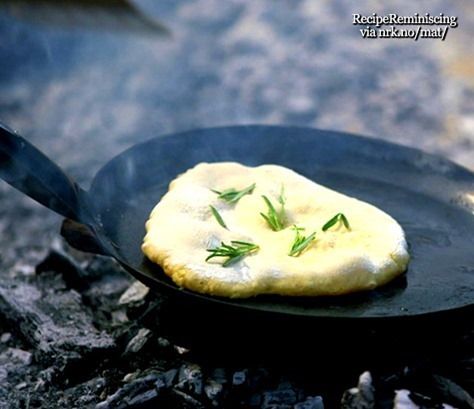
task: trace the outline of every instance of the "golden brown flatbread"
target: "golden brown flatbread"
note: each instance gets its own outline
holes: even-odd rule
[[[160,265],[178,286],[202,293],[227,297],[248,297],[260,294],[277,294],[289,296],[310,296],[337,295],[372,289],[386,283],[405,271],[409,260],[404,232],[399,224],[390,216],[374,206],[317,184],[287,168],[274,165],[249,167],[236,163],[201,163],[173,180],[168,191],[152,211],[146,225],[146,234],[142,247],[144,254],[152,261]],[[229,266],[222,265],[226,259],[217,257],[205,262],[210,253],[206,250],[235,240],[257,244],[259,248]],[[279,199],[283,185],[286,201],[284,206],[285,224],[281,231],[273,231],[261,214],[269,210],[261,195],[266,195],[276,209],[280,209]],[[306,237],[316,231],[315,238],[298,256],[290,256],[289,252],[296,235],[293,225],[304,228],[300,233]],[[222,191],[229,188],[242,189],[256,183],[252,192],[244,195],[235,203],[228,203],[212,190]],[[321,227],[338,213],[343,213],[349,223],[349,228],[340,220],[324,232]],[[228,228],[221,226],[209,206],[214,207]]]

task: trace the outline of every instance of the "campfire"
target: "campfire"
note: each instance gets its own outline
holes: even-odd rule
[[[366,2],[300,0],[296,2],[101,0],[5,0],[0,2],[0,179],[0,193],[0,409],[66,408],[105,409],[147,408],[230,409],[474,409],[473,240],[474,219],[472,38],[474,31],[473,7],[467,2],[433,0],[414,13],[412,1],[399,0],[394,11]],[[270,292],[262,281],[263,292],[239,299],[177,282],[161,262],[141,251],[149,214],[166,193],[170,182],[202,162],[236,162],[251,168],[266,164],[288,168],[316,184],[375,206],[400,224],[403,247],[410,258],[407,269],[388,251],[383,256],[398,267],[398,276],[374,289],[369,285],[344,293]],[[293,244],[281,258],[300,257],[315,249],[324,230],[350,232],[354,222],[346,209],[337,209],[320,227],[292,225],[284,210],[290,208],[283,184],[274,197],[263,199],[254,215],[272,233],[291,229]],[[208,236],[196,252],[201,272],[262,255],[265,244]],[[230,207],[262,188],[253,182],[211,187],[212,200]],[[238,212],[223,213],[209,201],[205,210],[213,209],[213,228],[228,229]],[[374,273],[369,255],[357,273]],[[306,211],[304,188],[297,194],[302,214]],[[165,217],[169,233],[173,235],[175,217]],[[413,33],[404,40],[386,33]],[[172,249],[180,253],[180,241],[170,241]],[[315,279],[302,283],[319,291]],[[382,21],[397,16],[393,28]],[[173,209],[188,204],[177,201],[168,206]],[[367,225],[375,220],[361,213]],[[289,279],[289,288],[302,287]]]
[[[454,325],[436,320],[422,332],[404,322],[396,334],[383,328],[366,332],[351,328],[325,328],[302,322],[290,327],[284,323],[266,322],[273,332],[254,334],[263,323],[257,319],[241,320],[216,315],[209,311],[180,309],[169,296],[157,293],[132,278],[112,259],[78,252],[56,237],[48,251],[32,249],[25,253],[15,267],[15,279],[0,284],[0,312],[3,317],[0,340],[0,406],[8,408],[52,408],[56,407],[113,408],[169,407],[192,408],[282,408],[313,409],[338,407],[347,408],[469,408],[473,407],[474,368],[472,356],[474,333],[471,320],[459,321]]]

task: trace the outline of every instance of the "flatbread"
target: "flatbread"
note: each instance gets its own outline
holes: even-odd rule
[[[236,298],[250,297],[260,294],[278,294],[288,296],[315,296],[340,295],[374,288],[388,282],[405,271],[409,260],[404,232],[399,224],[390,216],[374,206],[317,184],[287,168],[275,165],[249,167],[233,162],[201,163],[173,180],[168,191],[150,214],[142,247],[144,254],[152,261],[160,265],[177,285],[201,293]],[[229,244],[233,239],[258,244],[259,250],[226,267],[222,266],[224,258],[205,260],[209,253],[207,249],[218,247],[222,242]],[[284,230],[273,231],[260,214],[268,211],[262,195],[266,195],[277,208],[283,185],[286,199],[285,208],[286,221]],[[298,257],[288,255],[296,234],[291,225],[306,228],[302,233],[307,236],[315,230],[316,238]],[[229,188],[242,189],[254,183],[256,187],[251,194],[246,194],[237,203],[229,204],[210,189],[221,191]],[[350,225],[348,230],[341,221],[323,233],[322,226],[340,211],[345,215]],[[220,226],[210,208],[210,204],[217,210],[228,228]]]

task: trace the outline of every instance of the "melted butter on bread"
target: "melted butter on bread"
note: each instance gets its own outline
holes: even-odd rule
[[[200,293],[237,298],[249,297],[261,294],[277,294],[291,296],[307,296],[338,295],[372,289],[388,282],[405,271],[409,260],[404,232],[399,224],[390,216],[374,206],[317,184],[287,168],[275,165],[249,167],[233,162],[201,163],[173,180],[168,191],[152,211],[148,220],[142,250],[150,260],[160,265],[177,285]],[[218,258],[205,262],[208,249],[233,240],[247,241],[259,245],[260,249],[226,268]],[[286,229],[274,232],[259,214],[267,210],[261,195],[265,195],[276,205],[282,184],[285,190]],[[287,255],[296,234],[290,227],[294,224],[303,228],[306,235],[316,230],[316,238],[297,258]],[[242,189],[255,182],[256,186],[252,193],[244,196],[236,203],[230,204],[220,199],[211,189],[222,190],[230,188]],[[338,212],[343,212],[352,226],[349,231],[340,222],[325,232],[321,230],[323,225]],[[209,205],[215,206],[229,229],[222,228],[212,214]]]

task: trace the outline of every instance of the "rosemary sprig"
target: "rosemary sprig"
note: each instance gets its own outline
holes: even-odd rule
[[[285,214],[285,210],[284,205],[285,207],[286,199],[284,193],[284,185],[282,185],[280,194],[277,200],[280,203],[281,207],[279,212],[276,211],[275,208],[266,195],[261,195],[266,204],[268,209],[267,214],[261,212],[260,214],[266,221],[270,227],[274,231],[281,231],[284,227],[286,217]]]
[[[350,225],[347,218],[346,217],[343,213],[338,213],[328,221],[322,228],[323,231],[327,231],[329,228],[333,227],[336,223],[341,222],[343,223],[344,227],[348,230],[350,230]]]
[[[237,190],[233,188],[230,188],[222,191],[218,191],[213,189],[210,189],[215,193],[219,195],[218,198],[223,200],[229,203],[235,203],[239,201],[244,195],[252,193],[256,186],[255,182],[253,184],[241,190]]]
[[[300,255],[311,243],[315,239],[316,233],[315,231],[307,237],[303,236],[300,232],[304,230],[304,228],[294,225],[292,228],[296,234],[293,244],[288,255],[291,256],[296,257]]]
[[[209,206],[213,215],[216,219],[219,224],[226,229],[228,229],[228,228],[224,221],[222,217],[216,209],[211,205]]]
[[[207,249],[206,251],[212,253],[206,258],[206,262],[211,259],[215,257],[225,257],[227,258],[222,265],[226,267],[236,262],[250,253],[258,250],[259,246],[255,244],[241,241],[231,241],[231,245],[228,245],[221,241],[221,245],[218,247]]]

